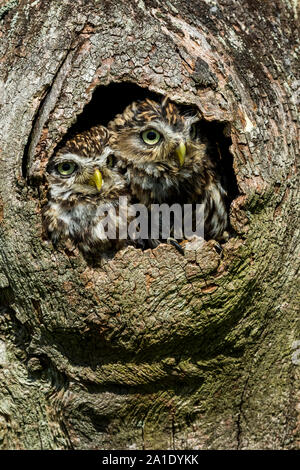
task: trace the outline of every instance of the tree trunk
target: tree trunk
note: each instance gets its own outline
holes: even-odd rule
[[[300,82],[297,78],[297,2],[293,0],[135,0],[51,1],[9,0],[1,5],[0,156],[0,440],[2,449],[299,449],[299,366],[300,332],[297,323],[297,237],[299,229],[299,201],[297,189],[297,108]],[[223,161],[231,175],[232,201],[230,211],[231,236],[219,254],[209,241],[202,251],[183,256],[168,244],[145,252],[129,246],[102,266],[90,266],[80,254],[54,249],[43,235],[41,210],[46,195],[44,167],[56,146],[74,124],[82,128],[98,122],[105,123],[128,102],[148,93],[167,94],[176,102],[197,106],[212,133],[220,142]]]

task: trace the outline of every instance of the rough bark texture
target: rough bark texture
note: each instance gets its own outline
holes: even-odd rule
[[[2,449],[299,449],[299,361],[292,359],[300,333],[297,323],[297,237],[299,230],[299,195],[297,191],[297,104],[299,100],[299,80],[296,75],[297,41],[297,4],[295,0],[103,0],[83,1],[13,0],[1,3],[0,160],[0,440]],[[172,247],[164,245],[144,252],[129,246],[101,267],[88,265],[79,253],[56,251],[42,236],[41,208],[45,194],[43,174],[46,161],[90,100],[99,111],[99,122],[106,122],[110,106],[91,96],[97,87],[116,82],[131,82],[157,93],[169,93],[173,100],[198,106],[207,121],[224,123],[232,141],[230,148],[239,194],[231,204],[231,224],[235,232],[219,256],[210,243],[200,252],[183,257]]]

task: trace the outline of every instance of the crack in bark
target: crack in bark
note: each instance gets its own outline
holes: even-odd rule
[[[43,98],[41,100],[32,122],[32,126],[24,152],[22,160],[22,174],[29,184],[32,175],[31,168],[34,151],[38,143],[42,129],[47,120],[49,115],[55,104],[57,98],[61,90],[65,75],[70,65],[70,62],[74,54],[74,50],[72,48],[67,50],[52,79],[51,83],[47,85]]]
[[[22,160],[22,175],[25,180],[27,179],[28,168],[30,159],[30,150],[31,144],[34,138],[34,135],[37,122],[49,93],[51,89],[51,85],[48,85],[42,95],[40,103],[37,109],[33,118],[32,123],[31,129],[29,134],[27,142],[25,146],[23,155]]]

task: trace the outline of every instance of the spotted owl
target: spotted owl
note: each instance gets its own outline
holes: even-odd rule
[[[160,204],[164,203],[171,204],[176,202],[181,204],[198,203],[204,203],[204,211],[205,225],[204,230],[205,238],[221,239],[227,226],[226,193],[212,156],[210,145],[201,130],[201,120],[197,112],[184,112],[165,96],[161,103],[148,99],[141,101],[134,102],[127,107],[122,114],[118,115],[107,125],[111,132],[110,145],[127,180],[133,197],[149,207],[155,203]]]
[[[115,163],[115,158],[108,144],[109,131],[104,126],[96,126],[88,130],[73,136],[64,145],[49,161],[46,170],[47,177],[49,185],[48,202],[43,212],[44,218],[44,226],[49,237],[55,245],[60,240],[69,240],[85,254],[100,254],[108,250],[121,248],[125,244],[125,240],[118,240],[119,220],[119,196],[128,196],[128,191],[124,177],[118,172]],[[110,239],[105,232],[107,228],[105,221],[111,224],[110,226],[116,233],[116,239]]]

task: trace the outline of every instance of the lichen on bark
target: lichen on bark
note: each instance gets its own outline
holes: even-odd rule
[[[299,229],[299,198],[296,173],[297,109],[299,79],[296,75],[297,13],[294,1],[255,2],[248,0],[173,1],[148,0],[75,2],[21,1],[7,3],[1,18],[0,149],[0,443],[2,449],[237,449],[291,449],[299,447],[299,392],[296,381],[299,368],[292,360],[293,344],[300,336],[297,320],[297,237]],[[42,234],[41,208],[45,194],[44,167],[52,152],[90,102],[94,103],[93,112],[99,108],[99,123],[106,120],[109,110],[97,98],[97,90],[111,83],[127,83],[158,94],[169,94],[175,102],[197,106],[208,125],[224,127],[231,140],[225,158],[232,158],[237,190],[230,209],[232,235],[219,254],[209,241],[202,251],[182,257],[173,247],[165,245],[143,252],[129,246],[102,266],[91,266],[80,254],[54,249]]]

